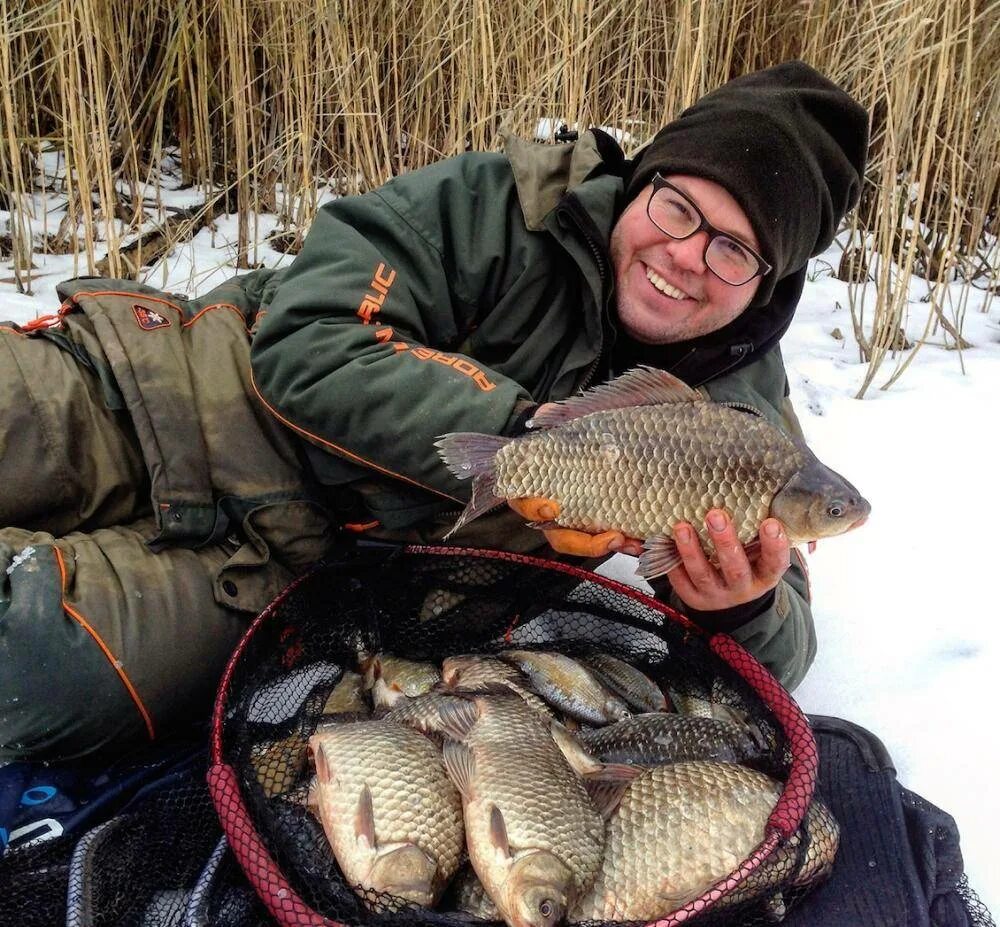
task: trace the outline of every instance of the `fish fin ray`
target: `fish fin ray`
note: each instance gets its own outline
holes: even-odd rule
[[[439,707],[440,727],[441,732],[451,739],[457,741],[463,740],[475,724],[479,716],[479,710],[475,702],[462,698],[447,701]]]
[[[590,779],[584,779],[583,783],[594,807],[604,820],[610,819],[620,804],[623,797],[629,786],[629,782],[618,782]]]
[[[371,792],[367,784],[362,789],[355,815],[355,833],[357,841],[366,840],[370,848],[375,848],[377,844],[376,840],[373,803]]]
[[[456,522],[444,537],[445,541],[449,538],[463,526],[503,504],[506,500],[495,493],[496,483],[494,472],[478,474],[473,478],[472,489],[470,500]]]
[[[580,743],[564,725],[557,721],[553,720],[550,725],[550,731],[554,741],[568,764],[578,776],[596,775],[603,769],[603,765],[587,751],[586,747]]]
[[[435,442],[440,457],[452,474],[460,481],[493,472],[494,460],[498,451],[515,439],[511,437],[471,432],[457,432],[443,435]]]
[[[475,757],[473,751],[466,745],[455,740],[445,739],[442,750],[442,759],[447,772],[455,786],[465,799],[470,799],[472,795],[475,772]]]
[[[664,535],[658,535],[648,539],[644,543],[644,552],[640,557],[636,571],[638,575],[647,580],[666,574],[680,564],[682,560],[673,539]]]
[[[509,857],[513,857],[509,842],[505,821],[501,811],[495,804],[491,806],[490,817],[490,839],[495,849],[505,856]]]
[[[611,381],[588,390],[582,394],[553,404],[541,412],[535,414],[529,423],[532,429],[546,429],[580,418],[591,413],[638,406],[685,402],[707,401],[700,393],[665,371],[647,366],[637,366]]]

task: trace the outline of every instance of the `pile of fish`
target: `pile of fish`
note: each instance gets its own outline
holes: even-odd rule
[[[256,748],[252,758],[265,793],[273,797],[295,792],[320,822],[341,874],[370,909],[391,910],[410,905],[449,910],[518,927],[548,927],[565,922],[654,919],[677,909],[729,874],[763,840],[765,824],[780,794],[782,783],[751,767],[772,760],[775,747],[743,712],[711,697],[690,698],[661,688],[634,666],[603,652],[575,658],[555,652],[511,649],[494,655],[456,655],[437,666],[383,654],[360,655],[357,671],[346,670],[325,698],[314,734],[299,737],[300,759],[274,776],[275,746],[289,757],[288,741]],[[760,900],[776,918],[784,911],[780,888],[807,886],[829,873],[838,844],[838,827],[829,810],[814,800],[803,831],[718,905]],[[294,785],[310,777],[309,762],[316,767],[308,787]]]

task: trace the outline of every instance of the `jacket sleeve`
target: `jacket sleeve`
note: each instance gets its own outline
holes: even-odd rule
[[[708,630],[723,630],[753,653],[788,690],[794,689],[803,679],[815,656],[817,643],[810,603],[810,588],[804,560],[798,551],[793,550],[789,567],[771,596],[743,608],[743,614],[692,613],[670,589],[668,595],[670,604]],[[752,405],[773,423],[796,437],[802,438],[801,428],[788,396],[787,378],[780,351],[777,345],[756,362],[706,385],[707,392],[715,401],[733,401]]]
[[[792,690],[802,681],[815,656],[817,643],[811,610],[808,574],[803,560],[798,550],[792,550],[790,566],[776,588],[754,609],[755,602],[742,609],[750,617],[742,617],[736,608],[727,613],[711,612],[698,612],[687,607],[665,582],[652,584],[658,596],[700,626],[711,632],[721,631],[729,634],[757,658],[787,689]]]
[[[509,165],[500,154],[464,155],[397,178],[372,193],[335,200],[320,210],[302,249],[279,286],[252,344],[254,386],[273,414],[311,442],[350,461],[446,497],[464,500],[470,491],[441,464],[433,443],[443,433],[466,431],[500,434],[512,424],[531,397],[521,385],[503,374],[503,358],[484,361],[459,352],[500,298],[516,298],[519,287],[538,294],[537,277],[545,274],[544,241],[526,231]]]

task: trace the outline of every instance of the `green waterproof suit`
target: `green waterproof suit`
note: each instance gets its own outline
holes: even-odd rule
[[[0,759],[28,756],[69,758],[151,737],[205,710],[227,655],[253,615],[294,575],[332,550],[334,529],[346,523],[375,537],[433,542],[448,531],[469,493],[439,462],[432,441],[448,431],[508,432],[530,404],[562,398],[611,375],[614,332],[607,240],[621,205],[622,154],[606,136],[587,132],[577,144],[549,147],[510,141],[506,154],[468,154],[398,178],[377,191],[324,206],[291,270],[249,273],[194,301],[125,281],[82,279],[63,284],[59,315],[31,326],[0,325],[0,388],[9,399],[0,421],[0,752]],[[669,367],[716,398],[750,403],[784,428],[796,428],[777,342],[799,295],[793,280],[782,310],[754,316],[753,325],[695,344]],[[791,687],[800,681],[816,650],[805,575],[796,559],[774,596],[734,615],[692,615],[707,625],[728,629]],[[544,538],[507,511],[470,524],[453,542],[544,553]]]
[[[306,440],[312,467],[321,482],[361,501],[355,522],[375,536],[435,541],[451,528],[470,490],[441,464],[433,443],[440,434],[463,431],[511,433],[526,405],[562,399],[613,374],[615,329],[608,241],[622,204],[624,162],[617,146],[601,132],[587,132],[575,144],[550,147],[509,139],[504,154],[466,154],[393,180],[371,194],[334,201],[321,210],[301,252],[277,290],[251,347],[255,388],[272,411]],[[780,283],[772,306],[750,311],[721,332],[687,345],[670,358],[673,371],[714,398],[750,404],[785,430],[798,431],[777,342],[790,320],[803,283],[801,274]],[[791,688],[800,681],[816,652],[806,576],[798,555],[775,593],[748,609],[691,616],[711,627],[729,630]],[[507,510],[468,525],[450,541],[526,551],[541,547],[544,539]],[[659,363],[655,352],[632,354],[630,360]]]

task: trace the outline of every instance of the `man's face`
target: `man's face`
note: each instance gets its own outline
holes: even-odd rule
[[[631,202],[613,228],[610,247],[615,276],[617,308],[621,326],[635,340],[649,344],[675,343],[717,330],[736,318],[752,301],[761,280],[759,276],[740,286],[732,286],[722,281],[706,265],[703,259],[708,232],[703,231],[681,241],[669,238],[649,220],[645,209],[653,186],[647,185]],[[670,175],[665,178],[688,196],[700,209],[709,223],[741,240],[759,253],[760,249],[749,220],[735,199],[721,186],[711,180],[685,175]]]

